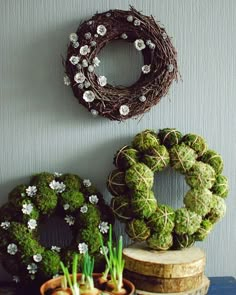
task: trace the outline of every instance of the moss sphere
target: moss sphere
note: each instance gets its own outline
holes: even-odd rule
[[[68,204],[69,206],[68,212],[69,211],[73,211],[80,208],[83,204],[85,200],[84,196],[81,192],[77,191],[66,191],[61,194],[61,201],[62,205]]]
[[[33,186],[43,185],[41,184],[48,186],[55,178],[54,174],[46,172],[44,172],[37,174],[33,175],[33,176],[30,181],[30,185],[32,186],[35,185]]]
[[[128,235],[132,240],[141,242],[142,241],[146,240],[150,235],[150,230],[147,226],[144,220],[138,219],[133,219],[133,220],[127,223],[126,226],[125,230]]]
[[[162,232],[160,231],[166,232],[170,232],[173,230],[175,223],[175,211],[170,207],[166,205],[159,205],[154,213],[149,218],[147,223],[153,232]]]
[[[185,208],[181,208],[176,210],[175,227],[175,232],[180,235],[185,234],[193,235],[200,227],[201,221],[202,221],[202,217],[194,212],[191,211]]]
[[[92,254],[93,254],[99,250],[101,246],[100,241],[100,234],[99,229],[91,224],[90,226],[85,229],[79,231],[76,239],[77,243],[77,244],[82,243],[86,243],[88,246],[88,252]]]
[[[101,218],[101,216],[100,212],[97,207],[91,204],[86,204],[87,210],[85,213],[80,212],[77,218],[78,224],[79,227],[82,223],[84,227],[88,227],[89,225],[93,224],[94,227],[98,226],[100,222]]]
[[[153,131],[148,129],[144,131],[137,134],[134,138],[132,142],[132,146],[136,149],[141,152],[145,152],[154,148],[156,148],[159,146],[160,142],[158,138],[156,133]]]
[[[212,207],[210,211],[206,216],[206,219],[210,219],[208,220],[213,223],[213,224],[220,220],[225,215],[226,211],[226,206],[224,200],[224,199],[216,195],[214,195],[212,196],[213,200],[212,203]]]
[[[213,167],[217,175],[222,173],[224,164],[223,165],[223,160],[220,154],[219,154],[213,150],[209,150],[201,157],[201,161],[210,165]]]
[[[157,172],[162,170],[166,167],[167,167],[170,161],[170,158],[169,153],[167,149],[164,145],[160,145],[155,148],[152,149],[146,153],[144,155],[142,158],[142,162],[148,166],[153,172]]]
[[[57,206],[58,197],[57,196],[56,192],[49,187],[42,185],[37,187],[37,192],[34,198],[35,203],[41,214],[49,215],[53,213]]]
[[[159,233],[155,233],[150,236],[147,240],[147,244],[151,249],[160,250],[168,250],[173,244],[173,237],[171,233],[167,232],[163,232]]]
[[[192,247],[194,245],[195,241],[194,237],[193,235],[183,234],[182,235],[174,234],[174,240],[172,249],[176,250],[180,250],[186,248]]]
[[[9,202],[10,202],[16,207],[21,206],[21,205],[20,201],[21,203],[22,198],[26,198],[27,197],[26,192],[27,186],[22,184],[17,186],[8,194],[8,198]]]
[[[202,156],[207,150],[208,148],[208,146],[204,138],[196,134],[190,133],[188,134],[187,134],[182,138],[182,142],[183,142],[191,148],[197,153],[198,157]]]
[[[201,224],[200,227],[194,235],[194,239],[197,241],[203,241],[209,234],[212,230],[213,229],[213,225],[210,220],[206,219],[204,219]]]
[[[205,216],[210,210],[212,206],[212,192],[209,190],[205,188],[199,189],[201,188],[193,188],[187,192],[184,198],[184,203],[187,209],[198,214],[198,215]]]
[[[160,140],[161,144],[165,145],[168,149],[169,148],[180,143],[182,136],[181,132],[174,128],[167,128],[159,130],[158,136]]]
[[[131,202],[129,197],[127,196],[116,196],[118,197],[113,197],[111,201],[111,207],[114,214],[117,218],[119,220],[122,222],[126,222],[132,219],[133,216],[131,208]]]
[[[190,169],[191,169],[194,164],[195,164],[197,155],[196,156],[196,152],[188,146],[183,143],[182,144],[173,146],[169,151],[170,157],[170,164],[173,168],[181,173],[185,173]]]
[[[149,190],[152,188],[154,180],[154,175],[151,169],[144,164],[142,163],[137,163],[128,169],[125,174],[125,181],[127,185],[130,189],[141,191],[144,191]]]
[[[157,202],[156,200],[153,192],[149,190],[150,191],[136,191],[132,196],[131,200],[131,204],[132,210],[136,217],[141,218],[148,218],[156,211],[157,207]]]
[[[64,183],[67,191],[80,191],[82,184],[82,180],[78,175],[72,174],[66,173],[68,174],[63,174],[63,175],[59,177],[59,181]]]
[[[128,190],[128,188],[125,182],[125,172],[118,170],[120,169],[115,169],[109,174],[107,182],[107,187],[109,191],[113,196],[117,196],[125,194]]]
[[[44,273],[46,277],[51,277],[54,275],[58,274],[58,273],[60,269],[60,258],[59,254],[55,252],[50,250],[46,250],[43,254],[42,256],[42,260],[40,263],[40,267],[43,273]]]
[[[138,162],[139,160],[139,152],[134,148],[129,146],[125,146],[118,150],[114,158],[114,162],[115,166],[121,170],[125,170],[127,169]]]
[[[229,186],[227,177],[224,176],[220,174],[216,176],[216,180],[211,190],[212,190],[213,193],[223,198],[226,198],[229,192]]]

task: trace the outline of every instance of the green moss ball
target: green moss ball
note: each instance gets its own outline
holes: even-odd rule
[[[212,190],[213,193],[223,198],[226,198],[229,192],[229,186],[227,177],[224,176],[220,174],[216,176],[216,180],[211,190]]]
[[[76,238],[77,243],[85,243],[88,245],[88,249],[89,253],[93,254],[99,250],[101,246],[100,241],[100,234],[99,229],[91,224],[90,226],[84,229],[79,231]]]
[[[63,182],[65,184],[67,192],[68,191],[79,191],[81,188],[82,184],[82,180],[79,176],[74,174],[71,174],[67,173],[69,174],[64,174],[59,178],[59,182]]]
[[[157,148],[160,143],[156,133],[153,131],[148,129],[144,131],[137,134],[134,138],[132,142],[132,146],[136,149],[141,152],[145,152],[154,148]]]
[[[36,205],[41,214],[49,215],[53,213],[57,206],[58,196],[57,198],[56,192],[49,187],[41,185],[43,186],[37,186],[37,192],[35,196],[33,197]]]
[[[191,211],[196,213],[199,215],[204,216],[210,211],[212,204],[212,192],[209,190],[205,188],[193,188],[187,192],[184,198],[184,203],[186,207],[187,208]]]
[[[43,254],[42,256],[42,260],[40,263],[40,268],[46,277],[51,277],[54,275],[58,274],[60,269],[60,258],[59,254],[55,252],[50,250],[46,250]]]
[[[160,231],[166,232],[170,232],[173,230],[175,223],[175,211],[170,207],[166,205],[159,205],[154,213],[149,218],[147,223],[153,232],[162,232]]]
[[[187,134],[182,138],[182,142],[183,142],[195,151],[199,157],[201,156],[207,151],[208,147],[208,146],[204,138],[196,134],[190,133],[188,134]]]
[[[191,169],[194,164],[195,164],[197,155],[196,156],[196,152],[188,146],[183,143],[182,144],[173,146],[169,151],[170,157],[170,164],[173,168],[181,173],[185,173],[190,169]]]
[[[201,224],[200,228],[199,228],[196,233],[195,231],[194,237],[196,241],[203,241],[209,234],[212,230],[213,228],[213,224],[209,221],[211,220],[205,219],[204,219]]]
[[[91,225],[92,223],[94,227],[95,227],[99,225],[101,217],[99,209],[94,205],[90,204],[86,204],[87,210],[85,213],[80,212],[77,218],[76,218],[78,222],[78,225],[80,228],[82,223],[83,227],[87,227]]]
[[[66,191],[61,194],[61,201],[62,205],[68,204],[69,206],[69,211],[73,211],[80,208],[83,204],[85,199],[84,196],[81,192],[75,191]]]
[[[193,235],[183,234],[182,235],[174,234],[174,240],[172,249],[176,250],[180,250],[186,248],[192,247],[193,246],[195,242],[194,237]]]
[[[205,188],[210,189],[213,185],[215,181],[215,170],[209,165],[205,163],[196,161],[196,162],[192,167],[187,173],[185,177],[186,181],[188,185],[194,188]]]
[[[149,190],[152,188],[154,180],[154,175],[151,169],[144,164],[142,163],[138,163],[130,167],[126,172],[125,177],[125,181],[127,185],[130,189],[142,191]]]
[[[216,195],[213,195],[212,207],[210,211],[206,216],[206,219],[210,219],[208,220],[213,223],[213,224],[220,220],[220,219],[224,217],[226,210],[226,205],[223,198],[220,197]]]
[[[131,202],[129,197],[127,196],[116,196],[118,197],[113,197],[111,201],[111,207],[114,214],[117,218],[119,220],[122,222],[126,222],[132,219],[133,216],[131,208]]]
[[[156,200],[153,192],[149,190],[150,191],[136,191],[132,196],[131,201],[131,205],[133,213],[139,218],[148,218],[156,211],[157,207],[157,202]]]
[[[115,169],[109,174],[107,182],[107,187],[109,191],[113,196],[117,196],[125,194],[128,190],[128,188],[125,182],[125,172]]]
[[[167,128],[159,130],[158,136],[160,140],[161,144],[165,145],[168,149],[169,148],[180,143],[182,136],[182,135],[177,129],[171,128]]]
[[[202,220],[202,217],[194,212],[191,211],[185,208],[181,208],[176,210],[175,227],[175,232],[180,235],[184,234],[188,234],[191,235],[196,232],[199,228]]]
[[[201,161],[210,165],[213,167],[217,175],[221,173],[222,173],[224,164],[223,165],[223,160],[220,154],[219,154],[213,150],[209,150],[201,157]]]
[[[118,150],[114,158],[114,163],[116,167],[122,170],[126,170],[127,169],[138,162],[139,160],[139,152],[135,149],[133,147],[127,146],[125,146]]]
[[[144,163],[154,172],[160,171],[167,167],[170,161],[170,158],[169,153],[167,149],[164,145],[160,145],[150,150],[145,153],[142,159],[143,164]]]
[[[44,172],[37,174],[33,175],[33,176],[30,181],[30,185],[33,186],[43,185],[48,186],[55,178],[54,174],[46,172]]]
[[[22,198],[26,198],[27,196],[26,192],[27,186],[23,184],[16,186],[8,195],[8,199],[10,203],[12,203],[17,209],[20,205],[21,207],[21,202]]]
[[[147,226],[144,220],[138,219],[133,219],[133,220],[127,223],[125,228],[126,232],[131,239],[135,241],[143,241],[147,239],[150,235],[150,230]]]
[[[163,232],[159,233],[155,233],[150,236],[147,240],[147,244],[151,249],[160,250],[168,250],[173,244],[173,237],[171,233],[166,232]]]

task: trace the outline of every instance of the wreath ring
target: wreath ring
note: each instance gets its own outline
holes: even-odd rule
[[[81,266],[83,253],[88,250],[92,255],[96,257],[97,269],[103,264],[103,257],[100,253],[100,241],[99,236],[101,231],[105,241],[109,227],[108,224],[113,222],[112,213],[109,206],[105,204],[103,197],[88,179],[81,179],[78,175],[70,174],[64,174],[43,172],[32,177],[28,186],[23,184],[16,187],[9,193],[8,202],[0,208],[0,251],[3,264],[7,271],[13,275],[13,280],[17,282],[21,281],[22,283],[34,280],[39,282],[59,274],[60,270],[60,261],[62,261],[69,267],[71,266],[74,253],[79,253],[79,269]],[[57,245],[53,245],[46,247],[41,244],[39,234],[40,232],[39,227],[51,217],[59,217],[63,218],[65,223],[70,227],[72,235],[71,243],[67,247],[61,248]]]
[[[74,95],[83,106],[94,115],[99,115],[114,120],[122,121],[142,114],[150,110],[152,106],[156,105],[167,92],[173,80],[177,80],[178,72],[176,58],[177,54],[165,29],[158,24],[152,16],[146,16],[131,7],[130,11],[116,10],[112,10],[102,13],[94,15],[91,19],[82,23],[79,27],[76,33],[70,34],[70,42],[68,49],[66,60],[64,60],[65,71],[64,84],[71,85]],[[134,84],[129,87],[115,87],[107,83],[107,78],[104,76],[97,76],[94,70],[99,65],[100,61],[97,57],[102,48],[112,41],[121,39],[134,44],[136,49],[142,52],[144,63],[140,77]]]
[[[112,210],[117,218],[122,222],[126,222],[126,231],[130,238],[136,241],[146,241],[149,247],[157,250],[180,249],[192,246],[195,241],[201,241],[205,239],[213,228],[214,224],[224,216],[226,209],[224,199],[227,195],[229,190],[227,178],[221,174],[223,169],[223,161],[221,156],[217,152],[208,149],[206,141],[201,136],[190,133],[183,136],[180,132],[175,129],[166,128],[161,130],[157,133],[151,130],[146,130],[136,135],[133,140],[131,146],[125,146],[117,152],[114,159],[114,163],[117,169],[113,170],[108,177],[107,185],[108,189],[113,196],[111,203]],[[157,173],[170,165],[174,169],[185,175],[185,181],[191,187],[184,197],[184,206],[175,210],[169,206],[157,203],[157,201],[152,190],[154,179],[154,173]]]

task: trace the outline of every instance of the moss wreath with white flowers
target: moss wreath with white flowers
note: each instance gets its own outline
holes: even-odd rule
[[[114,120],[122,121],[132,117],[140,115],[150,110],[152,106],[156,105],[167,92],[173,80],[177,80],[178,74],[177,63],[176,58],[177,54],[165,29],[156,22],[152,16],[146,16],[131,7],[130,11],[116,10],[112,10],[94,15],[90,20],[83,22],[75,33],[70,34],[70,43],[68,47],[67,57],[64,61],[65,71],[64,83],[71,86],[75,96],[82,105],[95,116],[99,115]],[[102,48],[112,41],[118,39],[133,43],[136,49],[142,52],[144,63],[142,68],[140,77],[134,84],[129,87],[117,86],[115,87],[109,84],[105,76],[97,76],[94,69],[99,66],[100,62],[98,55]]]
[[[73,174],[54,174],[43,172],[32,177],[29,185],[18,185],[9,193],[8,202],[0,208],[0,251],[3,264],[7,271],[12,274],[14,282],[26,282],[29,280],[42,281],[58,274],[60,270],[60,259],[70,268],[74,253],[78,253],[81,259],[83,255],[87,250],[96,258],[97,269],[103,265],[104,261],[103,256],[100,252],[100,241],[99,236],[102,232],[105,241],[106,240],[110,222],[113,223],[113,215],[109,206],[105,204],[102,196],[88,179],[82,179],[78,176]],[[40,243],[39,230],[40,224],[54,216],[61,216],[70,227],[72,234],[72,240],[69,246],[62,249],[57,245],[52,245],[49,247],[45,247]]]
[[[151,130],[146,130],[136,135],[133,140],[131,146],[124,146],[117,152],[114,159],[114,164],[118,168],[111,172],[108,178],[107,186],[113,197],[111,201],[111,206],[116,217],[122,222],[126,222],[126,231],[130,238],[136,241],[146,241],[149,247],[157,250],[180,249],[192,246],[195,241],[203,241],[212,229],[214,224],[224,216],[226,208],[224,200],[228,193],[228,181],[226,177],[221,174],[223,169],[223,161],[221,156],[213,150],[209,150],[206,142],[201,136],[190,133],[184,136],[175,129],[167,128],[161,130],[157,133]],[[185,175],[185,181],[191,187],[184,197],[184,207],[175,210],[169,206],[158,203],[152,190],[154,179],[154,175],[169,165],[177,171]]]

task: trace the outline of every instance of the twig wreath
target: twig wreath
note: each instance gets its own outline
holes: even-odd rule
[[[157,24],[153,17],[143,15],[132,7],[130,11],[114,10],[94,15],[91,19],[82,23],[79,27],[76,33],[69,34],[70,43],[68,49],[66,60],[64,62],[66,76],[64,78],[64,83],[71,86],[74,94],[80,103],[85,107],[95,116],[100,115],[108,118],[112,120],[122,121],[142,114],[158,103],[163,96],[167,94],[169,88],[173,80],[177,80],[178,72],[176,58],[177,54],[164,28]],[[94,69],[99,66],[100,61],[98,55],[102,48],[112,41],[119,39],[133,43],[136,49],[142,52],[144,63],[141,70],[141,76],[134,84],[129,87],[115,87],[109,84],[105,76],[97,76]]]
[[[146,130],[136,135],[133,140],[131,146],[125,146],[120,149],[115,156],[114,163],[117,168],[109,174],[107,185],[109,190],[113,196],[111,206],[116,217],[122,222],[126,222],[126,231],[130,238],[136,241],[146,241],[149,247],[158,250],[179,249],[192,246],[195,241],[203,241],[212,229],[214,224],[224,216],[226,208],[224,200],[228,193],[228,181],[226,177],[221,174],[223,169],[223,161],[221,156],[213,150],[209,150],[206,142],[201,136],[189,133],[184,136],[175,129],[166,128],[159,131],[158,134],[150,130]],[[177,171],[185,175],[185,181],[191,187],[184,197],[184,207],[175,210],[169,206],[158,203],[152,190],[154,179],[154,175],[169,165]]]
[[[18,185],[9,193],[8,202],[0,208],[0,251],[3,264],[7,271],[13,275],[13,280],[17,283],[20,281],[24,283],[30,280],[34,280],[38,281],[47,279],[58,274],[60,270],[60,260],[69,267],[72,262],[73,255],[78,252],[80,261],[79,267],[81,267],[82,259],[83,254],[87,251],[96,257],[97,267],[99,267],[99,263],[103,263],[103,256],[100,252],[100,242],[99,237],[101,232],[106,241],[109,228],[109,224],[113,222],[112,213],[109,206],[106,205],[101,194],[97,190],[91,183],[89,179],[82,180],[79,176],[72,174],[61,174],[57,173],[53,174],[45,172],[33,176],[29,185]],[[39,231],[40,224],[52,216],[59,216],[63,218],[65,223],[70,227],[73,236],[70,246],[61,249],[58,245],[52,245],[48,247],[43,246],[40,242]]]

